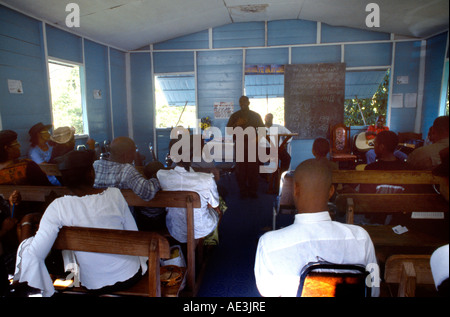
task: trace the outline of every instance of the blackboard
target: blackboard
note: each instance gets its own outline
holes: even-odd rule
[[[292,133],[298,133],[297,139],[314,139],[318,137],[328,137],[329,124],[343,123],[344,117],[345,75],[346,63],[324,63],[320,64],[309,64],[285,65],[285,82],[284,86],[285,102],[285,125]]]

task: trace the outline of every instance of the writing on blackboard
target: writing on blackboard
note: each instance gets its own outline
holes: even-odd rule
[[[341,63],[335,63],[331,64],[312,64],[286,65],[285,70],[285,123],[288,129],[299,134],[297,138],[304,139],[313,139],[320,136],[327,137],[328,128],[330,124],[338,123],[343,121],[344,107],[345,79],[345,64]]]

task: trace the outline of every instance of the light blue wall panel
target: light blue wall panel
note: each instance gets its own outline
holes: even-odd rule
[[[203,31],[184,36],[158,43],[153,45],[154,50],[177,49],[205,49],[209,48],[209,34],[207,29]]]
[[[390,40],[390,34],[388,33],[377,32],[346,27],[337,27],[322,23],[321,26],[321,43],[331,43],[350,42],[367,41]]]
[[[314,158],[313,154],[312,153],[312,147],[314,140],[309,140],[305,139],[303,140],[293,140],[291,143],[291,170],[295,170],[295,169],[299,164],[305,160],[309,159]]]
[[[418,42],[401,42],[396,44],[395,55],[395,63],[393,83],[393,93],[398,94],[403,94],[403,99],[407,93],[413,93],[417,94],[418,90],[421,42],[417,41]],[[407,108],[391,108],[391,114],[390,129],[396,132],[413,132],[414,130],[416,113],[416,108]],[[398,84],[396,78],[399,76],[408,76],[408,84]],[[408,121],[404,119],[408,117]]]
[[[195,71],[194,62],[194,52],[156,52],[153,54],[154,62],[154,70],[155,74],[160,73],[193,72]]]
[[[298,20],[281,20],[277,21],[272,21],[268,22],[268,46],[283,45],[308,44],[312,44],[316,43],[317,33],[317,23],[312,21]]]
[[[269,48],[265,49],[246,49],[246,56],[245,60],[247,65],[268,65],[272,64],[283,65],[288,64],[289,60],[289,52],[288,48]]]
[[[101,144],[105,140],[112,140],[111,125],[110,96],[109,89],[109,78],[108,55],[107,47],[87,40],[85,40],[85,59],[86,93],[86,103],[89,127],[89,136]],[[94,90],[101,90],[101,99],[94,99]]]
[[[427,135],[429,127],[431,127],[435,118],[439,116],[440,97],[441,89],[441,83],[442,79],[447,40],[448,32],[443,33],[427,40],[425,75],[425,79],[424,96],[422,114],[422,131],[423,135]]]
[[[291,53],[291,64],[301,64],[324,63],[337,63],[341,61],[341,47],[336,45],[329,46],[318,46],[300,47],[296,47],[292,48]]]
[[[214,102],[233,102],[235,111],[239,109],[239,99],[242,94],[242,90],[243,54],[242,50],[227,50],[225,51],[206,51],[198,52],[197,60],[198,72],[197,74],[198,78],[197,84],[198,90],[198,108],[199,118],[206,116],[212,116],[214,119],[214,112],[213,110]],[[226,126],[227,120],[221,119],[214,120],[213,125],[222,129]]]
[[[234,23],[219,27],[213,29],[213,48],[224,48],[265,46],[265,22],[249,22],[247,23]]]
[[[51,111],[49,99],[46,66],[44,55],[42,23],[5,7],[0,5],[0,117],[3,129],[10,129],[18,132],[18,139],[22,146],[22,155],[26,155],[29,147],[29,138],[28,131],[30,127],[40,121],[46,124],[51,123]],[[8,79],[18,80],[22,81],[23,94],[10,94],[7,85]]]
[[[49,56],[74,62],[81,63],[83,62],[82,47],[82,39],[75,35],[56,28],[46,24],[47,45],[48,51]]]
[[[111,81],[111,96],[113,127],[113,137],[124,136],[128,136],[127,104],[126,81],[126,76],[125,53],[114,49],[110,49],[110,59]]]
[[[386,66],[391,65],[392,61],[392,43],[380,43],[378,44],[357,44],[345,45],[345,55],[344,60],[348,67],[371,66]]]
[[[151,68],[151,57],[150,53],[130,53],[130,60],[131,85],[132,117],[133,138],[141,154],[145,155],[148,158],[150,154],[148,148],[149,141],[153,143],[153,122],[154,112],[152,83]]]

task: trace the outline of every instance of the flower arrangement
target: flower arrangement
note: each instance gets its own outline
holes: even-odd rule
[[[210,126],[211,128],[212,123],[211,118],[208,116],[201,118],[200,127],[203,130],[205,130],[209,128]]]

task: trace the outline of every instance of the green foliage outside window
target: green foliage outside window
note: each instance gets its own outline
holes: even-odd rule
[[[379,115],[385,115],[386,117],[387,111],[389,84],[390,72],[388,71],[376,92],[372,98],[361,99],[357,98],[353,99],[346,99],[344,103],[344,123],[348,126],[362,126],[375,124],[376,120]],[[364,115],[365,123],[362,117],[361,112]]]

